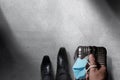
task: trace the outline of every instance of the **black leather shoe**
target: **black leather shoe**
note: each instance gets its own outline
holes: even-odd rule
[[[42,61],[41,68],[41,74],[42,80],[54,80],[53,71],[51,62],[49,56],[45,55],[47,56],[44,56]]]
[[[60,48],[57,58],[57,67],[56,76],[56,80],[71,80],[70,74],[69,73],[69,69],[68,60],[65,48],[61,47],[63,48]]]

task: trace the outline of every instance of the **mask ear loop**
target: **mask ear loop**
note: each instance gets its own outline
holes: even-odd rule
[[[91,68],[97,68],[97,65],[91,65],[89,64],[91,63],[87,63],[90,65],[87,69],[86,72],[87,73],[90,69]]]

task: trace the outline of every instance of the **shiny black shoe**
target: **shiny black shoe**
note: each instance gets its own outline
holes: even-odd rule
[[[53,71],[51,62],[49,56],[45,55],[47,56],[44,56],[41,64],[41,74],[42,80],[54,80]]]
[[[56,80],[72,80],[69,73],[69,67],[68,60],[65,48],[61,47],[63,48],[60,48],[57,58],[57,67],[56,76]]]

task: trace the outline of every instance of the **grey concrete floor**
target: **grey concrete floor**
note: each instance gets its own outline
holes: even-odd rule
[[[60,47],[65,47],[68,53],[68,55],[70,63],[70,70],[72,66],[74,61],[73,58],[74,53],[76,49],[79,45],[88,45],[103,46],[107,48],[108,66],[109,80],[119,80],[120,72],[120,61],[119,63],[120,57],[120,42],[119,44],[120,38],[120,24],[119,15],[115,13],[113,9],[108,4],[105,0],[50,0],[0,0],[0,37],[1,41],[0,44],[1,52],[4,57],[1,58],[0,79],[3,80],[41,80],[40,71],[40,66],[42,59],[44,55],[49,55],[53,64],[54,72],[56,71],[56,66],[57,54]],[[71,75],[73,75],[72,71],[71,70]]]

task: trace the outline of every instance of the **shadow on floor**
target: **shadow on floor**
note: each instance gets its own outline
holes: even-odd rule
[[[107,57],[107,63],[108,67],[107,65],[108,75],[108,80],[114,80],[114,78],[112,72],[113,71],[112,68],[112,59],[109,57]]]
[[[0,75],[4,74],[2,73],[9,70],[12,70],[14,62],[14,61],[11,51],[10,46],[11,48],[14,47],[10,44],[12,44],[11,39],[12,41],[13,36],[9,27],[8,23],[7,23],[1,10],[0,8]]]
[[[112,9],[115,13],[119,13],[120,11],[120,0],[107,0],[107,2]]]
[[[26,69],[27,70],[30,71],[33,66],[31,65],[30,64],[26,58],[23,54],[25,54],[22,50],[22,49],[18,43],[11,29],[9,24],[8,23],[3,13],[1,7],[0,10],[0,79],[3,80],[9,80],[7,79],[11,80],[19,78],[22,75],[23,78],[21,79],[24,79],[23,74],[29,73],[30,72],[25,72]],[[22,70],[23,72],[20,71]],[[25,70],[23,70],[24,68]]]
[[[6,69],[11,69],[13,67],[14,61],[13,57],[12,56],[11,52],[9,48],[10,45],[8,44],[9,42],[8,36],[6,36],[6,32],[5,34],[3,29],[0,29],[0,72],[5,70]],[[7,33],[9,33],[8,31]],[[1,26],[1,25],[0,24],[0,26]],[[11,47],[12,47],[12,46],[11,45]]]

